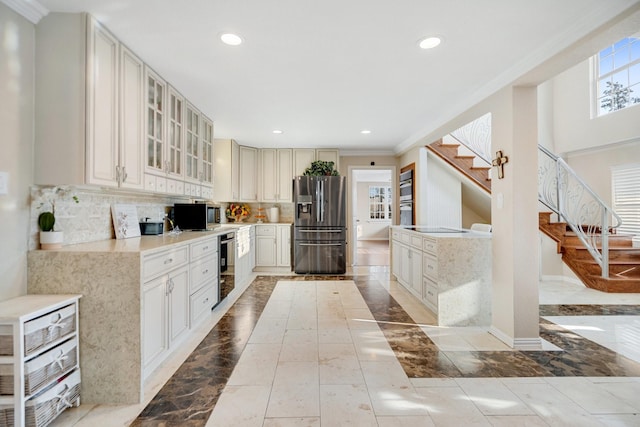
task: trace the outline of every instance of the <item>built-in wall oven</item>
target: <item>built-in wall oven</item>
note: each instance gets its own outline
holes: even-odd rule
[[[235,251],[235,232],[229,232],[219,236],[219,300],[220,302],[229,295],[230,292],[234,289],[235,285],[234,257]]]
[[[414,176],[414,165],[412,164],[402,169],[399,179],[399,201],[400,221],[400,225],[413,225],[415,220],[414,211],[414,184],[413,180]]]

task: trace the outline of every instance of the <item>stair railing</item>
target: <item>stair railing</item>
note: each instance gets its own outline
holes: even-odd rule
[[[538,174],[538,197],[541,202],[558,215],[559,219],[567,223],[600,267],[604,278],[609,278],[609,236],[612,230],[620,226],[621,219],[566,163],[563,159],[555,155],[545,148],[539,145]]]
[[[613,230],[621,225],[622,220],[569,166],[563,159],[555,155],[545,148],[539,145],[538,174],[538,196],[539,200],[557,214],[560,221],[566,222],[601,268],[602,277],[609,277],[609,236]],[[471,151],[479,158],[491,166],[491,114],[489,113],[448,134]]]
[[[483,160],[486,164],[491,165],[491,112],[462,127],[457,129],[449,134],[452,137],[475,154],[479,158]]]

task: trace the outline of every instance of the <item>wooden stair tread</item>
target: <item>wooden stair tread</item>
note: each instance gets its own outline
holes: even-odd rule
[[[552,222],[552,212],[539,212],[539,229],[558,244],[558,252],[562,254],[562,260],[581,280],[587,287],[604,292],[615,293],[640,293],[640,248],[632,247],[632,236],[624,234],[618,234],[614,232],[608,236],[609,240],[609,277],[605,278],[601,277],[601,269],[577,235],[563,222]]]

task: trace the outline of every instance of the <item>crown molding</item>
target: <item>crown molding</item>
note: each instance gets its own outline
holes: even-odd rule
[[[45,16],[49,13],[49,10],[37,1],[35,0],[0,0],[0,1],[31,22],[35,25]]]

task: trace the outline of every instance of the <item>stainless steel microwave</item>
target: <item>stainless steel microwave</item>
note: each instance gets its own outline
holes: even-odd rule
[[[203,203],[194,203],[190,204],[174,204],[173,213],[174,224],[182,230],[205,230],[215,228],[220,222],[220,207],[218,207]]]

